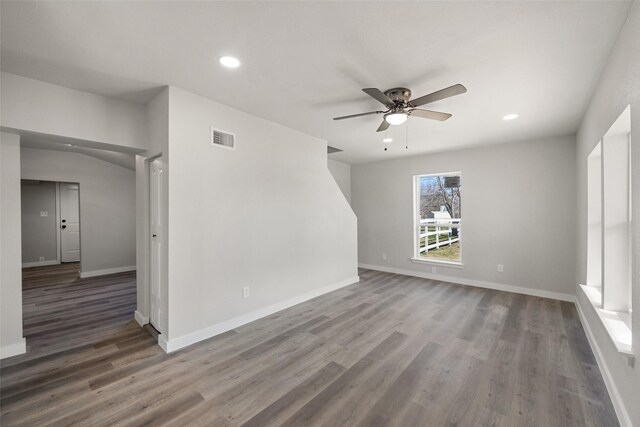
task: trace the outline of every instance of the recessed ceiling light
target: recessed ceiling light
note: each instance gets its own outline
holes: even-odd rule
[[[518,114],[517,114],[511,113],[513,114],[508,114],[504,116],[503,115],[503,120],[511,120],[515,119],[519,117]]]
[[[220,64],[228,68],[238,68],[241,64],[239,60],[237,58],[229,56],[224,56],[219,58],[219,60]]]
[[[385,138],[381,141],[384,143],[390,143],[394,140],[391,138]]]
[[[64,144],[69,147],[73,147],[73,144]]]

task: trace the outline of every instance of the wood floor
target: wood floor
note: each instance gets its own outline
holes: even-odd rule
[[[469,426],[601,426],[618,425],[607,392],[573,304],[361,269],[361,282],[315,299],[169,355],[163,353],[150,336],[131,321],[133,278],[129,273],[49,286],[44,281],[25,279],[25,328],[32,353],[2,361],[0,397],[2,425],[88,425],[337,426],[437,426],[446,425]],[[87,307],[96,304],[108,321]],[[79,323],[89,315],[92,320]]]
[[[79,279],[79,263],[67,263],[58,265],[23,269],[23,332],[27,341],[28,357],[40,356],[73,348],[86,344],[91,344],[108,337],[131,321],[136,305],[136,293],[135,272],[121,273],[93,278]]]

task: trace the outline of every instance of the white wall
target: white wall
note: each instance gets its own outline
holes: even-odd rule
[[[86,275],[98,271],[135,266],[136,262],[135,221],[135,173],[131,170],[81,154],[58,151],[23,148],[21,152],[21,177],[27,179],[66,182],[76,182],[80,184],[80,204],[81,274]]]
[[[40,262],[38,258],[43,257],[45,262],[59,261],[58,257],[56,205],[56,183],[49,181],[40,181],[24,180],[21,185],[21,219],[22,263],[31,264]],[[41,216],[42,211],[47,212],[48,216]]]
[[[585,283],[587,268],[587,157],[612,124],[628,105],[631,105],[631,151],[632,189],[631,236],[632,244],[632,298],[634,307],[640,307],[640,215],[640,207],[637,202],[640,198],[640,153],[638,136],[640,132],[640,52],[637,45],[640,38],[640,4],[635,2],[610,56],[588,107],[577,135],[577,180],[578,184],[577,199],[578,206],[577,283]],[[578,292],[578,303],[583,313],[586,328],[592,332],[596,354],[600,359],[603,374],[608,382],[610,394],[622,416],[621,421],[634,425],[640,425],[640,352],[640,316],[635,309],[632,320],[632,345],[636,360],[635,367],[628,366],[625,358],[619,355],[596,314],[589,302]]]
[[[0,359],[26,352],[26,345],[22,333],[22,294],[20,234],[21,227],[20,208],[20,136],[0,132]]]
[[[571,137],[559,137],[550,139],[506,144],[364,164],[352,165],[352,206],[358,218],[359,263],[403,271],[424,276],[432,275],[431,265],[413,263],[409,260],[413,255],[413,175],[458,171],[462,173],[462,268],[438,266],[436,274],[447,280],[479,285],[494,284],[512,286],[517,291],[570,299],[574,292],[575,232],[570,219],[575,217],[575,139]],[[504,273],[497,272],[497,264],[504,264]],[[386,261],[381,258],[383,253],[387,255]]]
[[[336,160],[328,159],[327,161],[327,165],[330,172],[348,202],[351,203],[351,165]]]
[[[356,238],[356,218],[330,174],[326,162],[326,142],[219,104],[171,86],[169,96],[169,150],[171,162],[169,185],[169,348],[177,347],[219,332],[304,298],[357,280]],[[236,133],[236,151],[209,146],[209,126]],[[243,300],[243,289],[250,286],[252,296]]]
[[[78,139],[128,148],[141,149],[146,148],[146,126],[144,106],[101,96],[11,74],[2,71],[0,78],[2,88],[0,125],[5,129],[18,130]]]

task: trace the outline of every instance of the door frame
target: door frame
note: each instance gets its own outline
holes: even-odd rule
[[[136,156],[136,226],[137,308],[134,314],[134,318],[141,327],[150,323],[151,282],[150,278],[151,250],[150,201],[151,185],[151,163],[158,158],[163,158],[163,186],[165,195],[168,190],[168,160],[166,154],[161,151],[155,151],[150,153]],[[165,220],[162,229],[164,233],[164,246],[160,255],[162,266],[160,274],[159,294],[161,298],[160,334],[158,338],[158,343],[166,352],[166,343],[169,332],[169,316],[167,300],[168,296],[168,269],[167,264],[168,242],[168,206],[166,198],[162,203],[162,210]]]
[[[61,203],[60,199],[61,195],[60,190],[60,184],[63,183],[78,184],[78,194],[79,222],[82,223],[80,206],[81,202],[81,195],[80,182],[64,181],[57,181],[53,179],[27,178],[21,176],[21,184],[23,180],[34,180],[55,183],[55,204],[56,250],[56,259],[42,262],[21,262],[21,268],[25,268],[52,265],[58,265],[62,263],[62,255],[61,246],[62,244],[60,223],[61,225]],[[79,263],[80,267],[80,271],[82,271],[82,230],[80,225],[80,239],[79,243],[80,253],[80,258]],[[22,215],[22,209],[20,209],[20,215]]]
[[[161,267],[157,265],[154,272],[153,242],[152,227],[152,218],[153,210],[152,203],[154,200],[154,189],[153,165],[155,161],[162,160],[162,167],[164,170],[164,163],[162,154],[147,159],[146,171],[148,196],[147,203],[148,208],[147,213],[147,222],[146,226],[147,234],[146,244],[148,249],[147,263],[148,279],[147,298],[148,304],[149,324],[161,333],[163,332],[163,327],[160,316],[157,309],[159,304],[162,300],[159,296],[164,278]],[[153,295],[152,288],[155,273],[160,275],[157,278],[157,290],[155,300],[155,304],[152,304]],[[164,216],[163,211],[162,194],[164,187],[162,180],[159,190],[161,199],[158,208],[160,215]],[[162,251],[166,250],[164,244],[161,246],[161,251],[156,258],[164,259]],[[152,307],[156,306],[156,314],[152,314]],[[163,244],[166,240],[166,235],[161,236]],[[153,316],[157,314],[158,318],[152,323]],[[163,226],[167,222],[161,222]]]
[[[163,179],[163,186],[167,185],[166,172],[168,166],[164,152],[154,152],[148,155],[137,155],[136,160],[136,236],[137,294],[137,308],[134,314],[135,319],[139,325],[143,326],[150,323],[151,299],[151,279],[150,275],[151,265],[151,226],[150,221],[151,209],[151,162],[159,158],[163,158],[165,175]],[[167,297],[167,272],[166,261],[167,225],[166,221],[167,211],[166,201],[164,199],[162,208],[165,221],[163,228],[165,236],[165,244],[160,257],[163,264],[160,277],[160,296]],[[161,346],[168,333],[168,315],[166,301],[162,301],[163,305],[161,309],[163,313],[160,324],[161,331],[158,341]]]
[[[60,263],[62,262],[61,239],[61,231],[60,227],[61,219],[61,204],[60,199],[61,195],[60,190],[60,182],[56,180],[55,185],[55,190],[56,194],[55,199],[55,204],[56,214],[55,212],[56,220],[56,238],[57,262]],[[82,256],[82,252],[80,249],[80,256]]]

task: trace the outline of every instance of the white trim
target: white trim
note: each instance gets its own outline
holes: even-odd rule
[[[634,359],[634,355],[632,349],[632,332],[631,317],[629,312],[622,312],[603,309],[601,304],[602,296],[600,288],[579,284],[578,287],[590,302],[603,325],[609,337],[619,353],[630,359]]]
[[[26,339],[22,338],[20,342],[3,346],[0,346],[0,359],[2,359],[22,354],[26,353]]]
[[[344,280],[306,293],[259,309],[186,335],[171,340],[167,340],[160,334],[158,343],[165,352],[169,353],[223,333],[272,314],[317,297],[349,285],[359,282],[359,277],[355,276]]]
[[[421,264],[425,264],[437,266],[442,266],[446,267],[462,269],[464,268],[464,264],[460,262],[456,262],[441,260],[434,259],[418,258],[410,258],[411,262]]]
[[[80,278],[85,278],[105,275],[137,270],[134,264],[133,266],[119,267],[107,269],[99,270],[84,272],[80,272]]]
[[[60,260],[47,260],[49,261],[45,261],[39,262],[41,261],[34,262],[30,262],[22,263],[22,268],[26,268],[44,266],[56,265],[60,264]]]
[[[166,340],[162,334],[158,335],[158,345],[167,353],[177,350],[179,348],[170,349],[172,350],[169,349],[171,344]]]
[[[60,182],[56,181],[55,184],[55,191],[56,195],[55,199],[56,221],[55,228],[56,226],[56,255],[58,262],[61,262],[62,257],[61,248],[61,221],[60,196],[61,198],[60,191]]]
[[[149,323],[149,317],[143,316],[137,309],[134,313],[134,317],[136,321],[141,327]]]
[[[402,269],[358,263],[358,267],[362,268],[411,276],[447,282],[464,285],[503,291],[533,296],[553,299],[571,302],[575,302],[575,296],[570,294],[535,289],[512,285],[502,284],[450,276],[441,275]]]
[[[580,299],[576,299],[576,306],[580,320],[585,330],[588,341],[593,352],[597,363],[600,369],[607,389],[616,413],[619,422],[623,427],[627,426],[631,427],[633,425],[620,394],[616,386],[610,371],[601,350],[590,326],[586,319],[584,312],[580,304]]]

